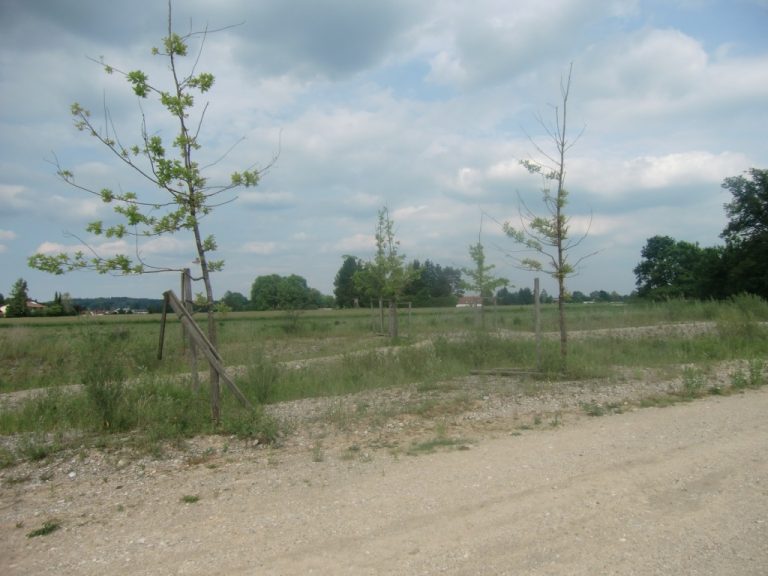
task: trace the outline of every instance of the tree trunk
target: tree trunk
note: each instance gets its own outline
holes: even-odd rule
[[[201,271],[206,293],[207,311],[207,326],[208,338],[213,347],[217,348],[217,332],[214,311],[214,298],[206,256],[199,228],[196,221],[193,228]],[[211,364],[209,374],[211,409],[211,414],[213,422],[217,425],[220,421],[220,389],[219,374]]]
[[[538,276],[534,281],[534,322],[536,346],[537,371],[541,372],[542,368],[541,335],[541,319],[540,296],[540,284]]]
[[[567,371],[567,335],[565,311],[565,296],[566,294],[564,281],[561,277],[559,280],[559,296],[558,309],[559,319],[560,341],[560,369],[563,374]]]

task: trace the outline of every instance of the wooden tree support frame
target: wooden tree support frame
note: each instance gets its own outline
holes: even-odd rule
[[[162,356],[163,343],[166,319],[166,309],[169,304],[186,330],[188,336],[207,359],[212,370],[216,372],[243,406],[253,409],[252,404],[227,374],[223,360],[219,354],[185,306],[172,290],[163,293],[164,299],[164,304],[160,336],[159,357]]]

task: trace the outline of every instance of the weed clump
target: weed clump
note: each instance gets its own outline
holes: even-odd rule
[[[48,535],[58,530],[61,526],[60,522],[56,520],[49,520],[44,523],[42,527],[34,530],[26,534],[27,538],[31,538]]]
[[[749,363],[746,371],[742,368],[737,369],[731,376],[731,385],[734,390],[742,390],[748,388],[758,388],[765,384],[764,367],[763,360],[755,359]]]

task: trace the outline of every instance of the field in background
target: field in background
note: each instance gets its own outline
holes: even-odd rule
[[[572,386],[574,382],[598,379],[608,383],[626,378],[627,373],[651,369],[681,376],[690,396],[722,390],[706,383],[707,366],[739,360],[752,368],[733,375],[733,386],[761,385],[767,340],[768,303],[756,298],[742,297],[730,302],[687,302],[568,305],[570,343],[569,368],[567,376],[559,375],[556,306],[543,306],[541,324],[544,333],[541,367],[537,370],[532,307],[502,307],[485,310],[485,329],[480,328],[477,309],[401,309],[399,341],[393,343],[378,333],[379,314],[368,310],[323,310],[302,312],[230,313],[218,316],[219,350],[242,390],[258,408],[253,412],[242,409],[224,389],[223,421],[219,429],[211,427],[205,381],[205,363],[198,363],[204,386],[197,392],[189,385],[190,364],[182,345],[179,322],[171,320],[167,329],[163,360],[157,360],[160,315],[22,319],[0,320],[0,435],[38,436],[0,454],[0,462],[44,456],[71,436],[91,435],[99,443],[117,432],[136,434],[150,447],[161,441],[214,432],[229,433],[272,441],[280,435],[279,424],[265,416],[262,406],[290,400],[334,396],[381,389],[412,389],[424,392],[451,388],[451,379],[467,376],[472,371],[507,369],[526,371],[531,395],[545,386]],[[451,411],[470,404],[471,391],[451,396]],[[6,401],[25,390],[43,388],[48,392],[30,394],[26,401]]]
[[[100,350],[110,349],[129,378],[153,375],[169,375],[190,371],[190,366],[183,353],[179,323],[169,317],[163,360],[157,360],[160,315],[115,315],[99,317],[0,319],[0,393],[23,389],[77,384],[90,363],[102,361]],[[379,315],[366,309],[352,310],[323,310],[299,312],[255,312],[227,313],[218,317],[219,349],[228,366],[247,365],[256,356],[278,363],[353,353],[391,345],[387,338],[378,334]],[[568,328],[570,333],[662,325],[673,323],[714,322],[724,329],[732,330],[768,320],[768,304],[756,298],[745,297],[728,303],[679,301],[653,304],[574,304],[567,307]],[[405,346],[423,341],[478,333],[477,311],[472,309],[441,308],[400,310],[401,338],[396,346]],[[536,359],[530,345],[513,337],[533,335],[533,308],[529,306],[486,308],[486,333],[506,336],[511,347],[523,349],[510,352],[509,366],[531,367]],[[600,359],[607,365],[631,361],[655,361],[638,347],[636,358],[627,358],[627,351],[615,348],[611,335],[602,335],[601,348],[607,347]],[[557,331],[556,305],[542,306],[542,332]],[[578,368],[580,352],[577,338],[573,338],[572,368]],[[729,356],[729,342],[721,342],[720,356]]]

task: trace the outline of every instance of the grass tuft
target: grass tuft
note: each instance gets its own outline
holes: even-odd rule
[[[56,520],[49,520],[44,523],[42,527],[37,529],[33,530],[26,534],[26,538],[31,538],[48,535],[58,530],[61,526],[60,522]]]

